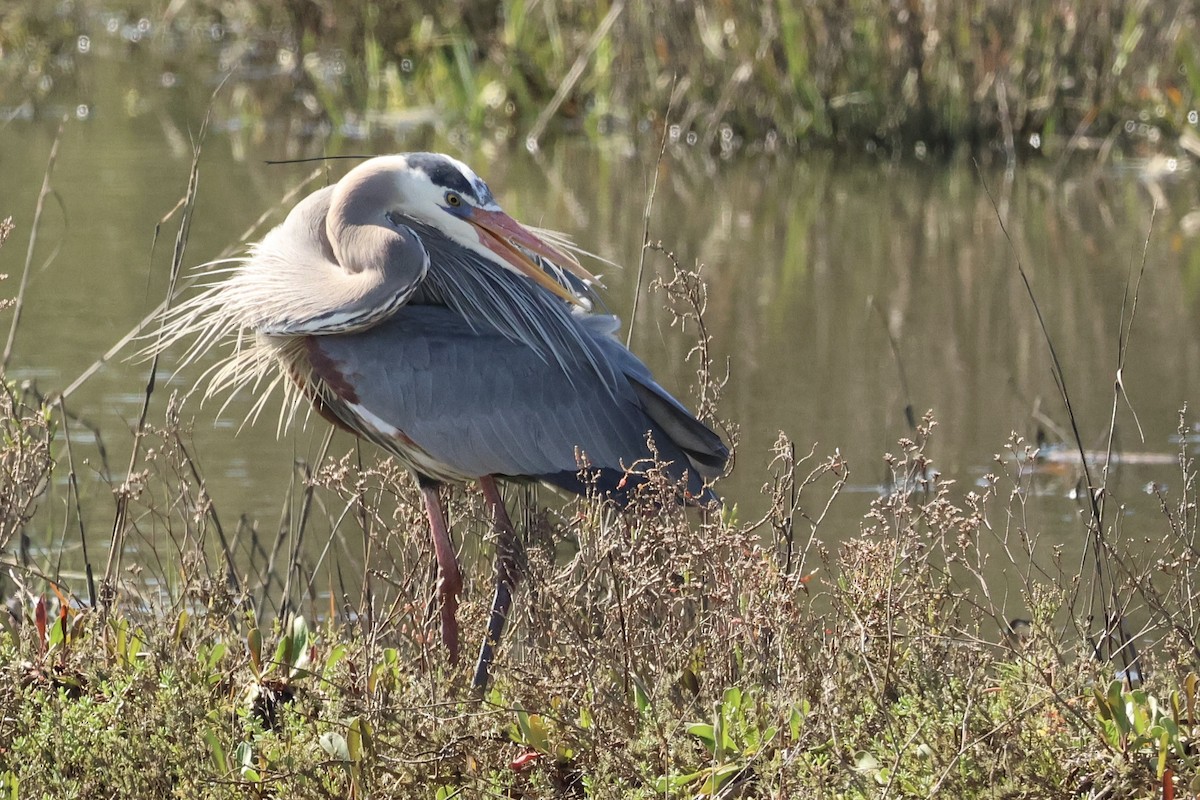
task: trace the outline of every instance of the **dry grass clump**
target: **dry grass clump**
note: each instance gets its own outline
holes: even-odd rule
[[[0,386],[0,550],[6,548],[15,536],[23,532],[35,510],[37,501],[44,492],[52,468],[51,445],[53,434],[49,416],[45,409],[31,404],[12,386],[6,383]]]
[[[44,491],[53,463],[51,455],[52,428],[47,411],[38,404],[31,404],[26,395],[4,380],[0,370],[0,551],[6,549],[13,537],[22,532],[32,516],[38,499]],[[14,227],[11,218],[0,219],[0,247],[7,240]],[[16,302],[10,299],[1,299],[0,310],[11,308]]]
[[[526,579],[490,691],[480,700],[469,689],[468,665],[448,666],[425,603],[432,586],[419,499],[409,478],[388,461],[360,468],[352,454],[312,473],[311,483],[330,517],[329,546],[362,551],[361,576],[320,597],[302,577],[337,571],[300,560],[272,580],[272,605],[291,610],[267,627],[252,598],[221,577],[224,556],[211,540],[212,513],[192,490],[174,493],[176,510],[155,516],[140,512],[164,480],[184,481],[191,469],[180,429],[158,432],[134,512],[150,545],[154,526],[171,527],[178,551],[159,555],[176,582],[168,595],[118,598],[107,620],[91,609],[37,600],[22,627],[0,635],[0,757],[0,777],[37,796],[542,797],[1063,796],[1136,796],[1189,785],[1198,775],[1191,749],[1195,654],[1175,645],[1196,632],[1186,615],[1175,631],[1150,624],[1142,633],[1144,686],[1134,689],[1112,681],[1112,665],[1093,659],[1084,621],[1069,612],[1083,577],[1056,574],[1059,560],[1019,525],[1031,461],[1018,441],[984,489],[963,494],[937,473],[928,455],[930,419],[889,458],[893,485],[872,504],[859,532],[831,549],[818,511],[837,501],[847,467],[838,459],[777,459],[770,483],[775,509],[763,520],[742,521],[727,512],[687,510],[667,501],[676,489],[658,475],[623,514],[598,500],[527,503],[524,489],[509,499],[525,511]],[[466,536],[468,591],[461,615],[464,632],[482,633],[490,596],[488,559],[471,556],[489,525],[481,497],[454,491],[450,508],[456,531]],[[1192,598],[1196,590],[1167,579],[1155,588],[1161,598]],[[988,566],[997,559],[1021,577],[1001,586]],[[791,569],[785,543],[765,540],[764,529],[793,532]],[[1132,599],[1124,613],[1141,619],[1144,603]],[[1008,627],[1015,608],[1028,618]]]

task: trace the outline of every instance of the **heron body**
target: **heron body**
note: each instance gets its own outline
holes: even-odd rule
[[[620,504],[645,479],[638,469],[656,457],[688,499],[712,499],[706,482],[723,472],[728,453],[719,437],[655,382],[648,368],[615,338],[616,318],[589,312],[593,279],[551,234],[536,235],[503,214],[485,183],[462,163],[440,154],[416,153],[370,159],[337,183],[307,197],[219,281],[174,310],[160,347],[196,334],[190,359],[228,338],[235,344],[210,376],[209,392],[267,382],[284,385],[291,397],[284,407],[294,414],[302,396],[333,422],[379,445],[417,475],[425,500],[438,564],[443,636],[453,659],[457,653],[456,607],[461,582],[436,485],[479,480],[500,537],[496,600],[476,674],[476,686],[486,682],[493,644],[501,634],[517,575],[514,534],[494,479],[536,480],[582,494],[581,467],[591,470],[594,486]]]

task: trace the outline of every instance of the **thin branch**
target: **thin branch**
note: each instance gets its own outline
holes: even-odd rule
[[[643,233],[641,245],[632,306],[627,334],[626,347],[630,347],[641,294],[647,250],[650,244],[649,230],[652,211],[657,191],[658,179],[669,135],[673,96],[673,90],[663,119],[663,131],[658,155],[655,162],[653,178],[643,214]]]
[[[22,314],[28,281],[46,199],[52,192],[50,179],[57,160],[58,150],[69,115],[64,115],[52,144],[36,206],[24,265],[14,305],[12,322],[2,357],[0,357],[0,373],[6,372],[14,347],[16,334]]]

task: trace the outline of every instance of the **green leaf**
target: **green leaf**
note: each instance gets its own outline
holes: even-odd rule
[[[640,679],[635,676],[633,678],[633,690],[635,705],[640,715],[645,715],[649,713],[651,706],[651,702],[649,694],[646,688]]]
[[[0,796],[5,800],[18,800],[19,796],[19,786],[20,782],[18,776],[10,770],[6,770],[0,774]]]
[[[700,685],[699,680],[695,672],[691,668],[686,668],[681,672],[678,684],[693,695],[699,695],[700,691]]]
[[[699,771],[697,772],[672,776],[663,776],[656,779],[654,785],[654,789],[656,793],[666,793],[673,789],[679,788],[690,784],[707,774],[707,771]]]
[[[66,638],[65,615],[60,615],[49,628],[49,647],[52,649],[62,646]]]
[[[748,753],[757,751],[761,742],[761,733],[757,727],[747,725],[745,719],[739,720],[739,729],[743,731],[744,743],[740,750],[744,753]]]
[[[57,677],[56,682],[60,688],[64,688],[68,687],[77,690],[82,690],[83,684],[81,680],[68,674],[64,674]]]
[[[717,746],[716,731],[713,725],[705,723],[697,723],[689,726],[686,730],[687,733],[700,739],[703,744],[708,751],[715,756],[717,755]]]
[[[549,731],[545,719],[542,715],[535,714],[529,716],[530,730],[530,744],[540,752],[550,754],[552,750],[550,743]]]
[[[1125,700],[1124,708],[1134,732],[1140,736],[1144,736],[1153,720],[1157,717],[1157,699],[1149,696],[1142,689],[1124,694]]]
[[[1159,720],[1158,725],[1167,735],[1173,752],[1178,756],[1186,759],[1187,751],[1187,747],[1182,740],[1180,727],[1173,718],[1164,716]]]
[[[803,718],[798,708],[793,707],[789,719],[789,730],[792,743],[798,742]]]
[[[711,786],[710,794],[714,794],[722,788],[722,786],[741,771],[743,767],[740,763],[734,762],[717,767],[712,771],[708,780],[705,786]]]
[[[550,746],[547,725],[541,715],[535,714],[529,714],[518,707],[517,712],[517,721],[522,743],[541,753],[548,754],[552,752]]]
[[[381,679],[387,675],[387,669],[384,664],[379,663],[372,668],[368,676],[367,683],[367,693],[374,695]]]
[[[115,619],[110,622],[110,626],[115,634],[115,652],[119,657],[124,658],[126,638],[129,624],[125,619]]]
[[[290,676],[295,677],[307,666],[310,660],[310,650],[311,636],[305,620],[301,614],[293,619],[291,627],[291,646],[290,657],[286,663],[289,667]]]
[[[1111,718],[1101,720],[1101,724],[1105,734],[1105,739],[1113,748],[1119,748],[1121,744],[1122,735],[1115,720]]]
[[[714,755],[718,758],[724,758],[728,754],[736,751],[736,746],[728,731],[728,722],[732,720],[736,706],[740,701],[740,690],[731,689],[726,691],[723,702],[717,705],[714,714],[714,739],[717,749]],[[733,707],[728,702],[731,696],[731,691],[735,692]]]
[[[292,652],[293,640],[290,634],[285,634],[280,639],[275,650],[271,663],[268,668],[275,665],[286,665],[290,666],[292,659]]]
[[[16,619],[10,614],[2,614],[0,617],[0,627],[7,632],[8,636],[12,639],[14,643],[19,640],[20,636],[16,623]]]
[[[529,738],[529,732],[528,713],[518,707],[515,711],[517,719],[518,739],[517,743],[524,744],[528,744]]]
[[[210,729],[203,734],[204,741],[207,743],[213,763],[217,772],[222,776],[226,776],[232,771],[229,762],[227,754],[222,744],[218,735],[215,731]]]
[[[198,654],[198,659],[205,674],[206,683],[210,686],[215,686],[222,678],[222,673],[217,667],[227,651],[227,645],[219,642],[208,648],[201,647]]]
[[[347,651],[347,646],[344,644],[338,644],[331,648],[326,658],[323,674],[326,678],[330,677],[335,667],[344,657]]]
[[[353,717],[348,726],[347,745],[350,761],[357,764],[361,762],[364,749],[370,746],[371,729],[369,723],[361,717]]]
[[[761,747],[766,745],[773,741],[779,732],[778,726],[772,726],[758,736],[758,740],[755,746],[756,751]]]
[[[243,741],[238,746],[235,751],[234,760],[238,767],[239,772],[243,779],[253,782],[259,782],[262,778],[255,767],[252,747],[250,743]]]
[[[1106,697],[1107,705],[1118,728],[1122,735],[1126,735],[1133,730],[1133,723],[1129,716],[1122,690],[1122,682],[1113,680],[1109,685]]]
[[[247,634],[247,645],[252,671],[257,679],[262,676],[262,635],[260,630],[256,627],[252,627]]]
[[[180,643],[190,617],[187,611],[183,609],[180,613],[177,619],[174,634],[174,642],[177,647]]]
[[[1113,720],[1113,714],[1109,704],[1107,696],[1097,687],[1093,686],[1092,690],[1096,704],[1097,713],[1101,720]]]
[[[1184,686],[1185,684],[1186,706],[1188,719],[1193,727],[1196,723],[1196,715],[1195,702],[1197,694],[1197,687],[1200,682],[1200,676],[1193,672],[1186,676]]]

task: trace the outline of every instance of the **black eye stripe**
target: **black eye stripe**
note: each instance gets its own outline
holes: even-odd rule
[[[489,188],[482,180],[478,179],[475,185],[475,193],[477,201],[482,205],[494,202],[493,196]]]
[[[429,153],[415,153],[407,156],[407,162],[412,167],[424,171],[435,185],[455,192],[465,198],[469,198],[479,204],[480,200],[468,179],[452,164],[441,155]]]

